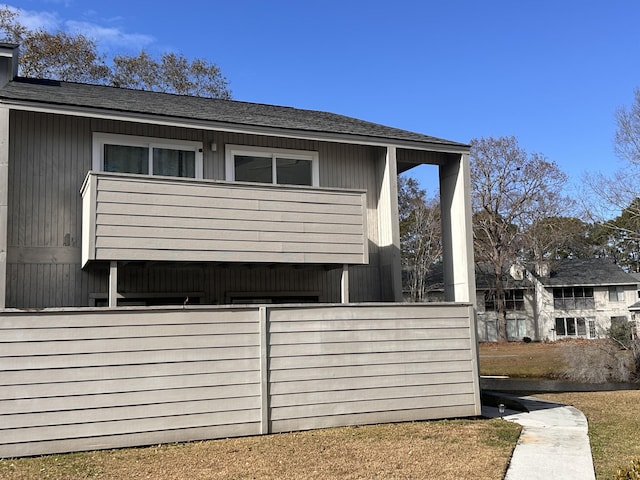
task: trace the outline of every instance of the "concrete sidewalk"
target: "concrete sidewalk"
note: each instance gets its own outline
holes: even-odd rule
[[[503,415],[503,419],[520,424],[523,428],[504,480],[596,480],[588,436],[588,426],[585,416],[578,410],[573,407],[529,397],[516,397],[504,395],[505,399],[514,401],[522,405],[528,411],[522,412],[507,409]],[[499,417],[498,408],[483,405],[483,415],[490,417]]]

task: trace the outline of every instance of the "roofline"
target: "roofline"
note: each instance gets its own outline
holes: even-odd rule
[[[267,135],[279,137],[321,141],[339,141],[343,143],[386,147],[391,145],[403,148],[453,154],[468,154],[470,150],[469,145],[393,139],[381,137],[339,133],[270,127],[252,126],[235,123],[209,120],[196,120],[183,117],[177,117],[84,107],[71,107],[41,102],[22,101],[4,98],[0,100],[0,105],[16,110],[73,115],[85,117],[158,124],[167,126],[199,128],[207,130],[247,134]]]
[[[556,284],[549,284],[541,282],[544,287],[551,288],[559,288],[580,286],[587,287],[596,287],[619,286],[631,286],[638,285],[639,282],[612,282],[592,283],[588,283]]]

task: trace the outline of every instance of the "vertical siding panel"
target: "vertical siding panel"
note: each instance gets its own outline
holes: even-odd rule
[[[190,129],[28,112],[11,112],[10,217],[8,228],[9,248],[42,246],[53,247],[80,247],[81,211],[80,186],[91,165],[92,131],[197,140],[203,141],[205,176],[224,180],[224,157],[226,144],[244,144],[320,151],[320,175],[322,186],[367,188],[368,212],[374,211],[377,200],[373,148],[322,142]],[[220,272],[219,267],[211,266],[202,270],[190,269],[173,272],[169,269],[150,271],[141,270],[122,280],[130,288],[140,291],[147,288],[159,291],[203,291],[212,299],[223,302],[228,291],[274,291],[281,288],[291,291],[321,291],[321,299],[338,300],[335,272],[318,270],[245,270],[232,267]],[[8,307],[80,306],[89,304],[89,294],[104,292],[107,272],[103,269],[82,271],[79,264],[50,265],[47,270],[54,285],[45,285],[42,275],[45,269],[29,264],[13,264],[9,266],[12,277]],[[369,215],[368,234],[374,245],[370,245],[370,263],[377,266],[376,243],[377,219]],[[363,286],[358,288],[365,290],[378,284],[376,269],[362,269]],[[211,152],[209,145],[212,140],[217,144],[217,152]],[[367,298],[376,299],[370,291]],[[353,282],[359,284],[359,279],[353,278]]]
[[[25,142],[23,137],[25,148],[22,161],[23,161],[25,170],[25,183],[18,187],[23,187],[24,195],[24,204],[25,208],[23,213],[20,217],[20,221],[25,224],[25,231],[24,242],[19,245],[29,245],[33,244],[32,238],[33,220],[33,197],[26,192],[35,191],[34,178],[35,180],[35,169],[33,165],[33,152],[34,146],[32,142]],[[36,139],[34,130],[33,119],[35,114],[29,111],[28,115],[30,122],[25,137]]]

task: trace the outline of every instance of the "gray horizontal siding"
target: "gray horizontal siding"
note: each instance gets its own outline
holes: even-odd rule
[[[479,395],[470,307],[462,305],[326,305],[296,306],[82,309],[29,312],[5,311],[0,314],[0,457],[9,457],[298,430],[343,425],[467,416],[479,414]]]
[[[108,448],[136,444],[136,438],[185,440],[200,438],[200,434],[234,436],[261,433],[260,332],[255,312],[238,309],[225,309],[215,313],[205,310],[90,311],[41,314],[5,314],[0,320],[0,456],[28,455],[95,448]]]
[[[330,311],[321,307],[291,312],[275,308],[270,311],[270,398],[272,431],[281,432],[348,423],[360,423],[439,418],[448,410],[462,416],[477,414],[475,377],[476,373],[469,327],[469,309],[465,307],[432,307],[400,305],[383,309],[372,306],[355,309],[335,307]]]
[[[366,219],[366,194],[354,191],[246,185],[133,177],[124,175],[89,174],[83,192],[83,264],[90,260],[121,260],[300,263],[365,264],[369,261]]]

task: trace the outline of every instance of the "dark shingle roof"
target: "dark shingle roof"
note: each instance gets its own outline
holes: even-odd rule
[[[45,80],[17,78],[0,89],[0,100],[52,105],[68,108],[95,109],[113,112],[150,115],[223,124],[229,126],[270,128],[301,132],[365,137],[375,140],[406,142],[436,146],[455,151],[464,151],[468,149],[467,145],[331,113],[262,104],[161,93],[104,86]]]
[[[495,275],[493,271],[493,266],[486,264],[474,264],[476,287],[477,290],[492,290],[495,286]],[[443,264],[438,264],[431,269],[428,273],[425,280],[426,284],[433,290],[437,290],[439,288],[443,288],[444,280]],[[524,276],[522,279],[515,279],[507,269],[502,276],[503,284],[505,289],[527,289],[532,287],[531,281]]]
[[[552,264],[551,273],[549,277],[539,277],[540,281],[547,286],[571,286],[586,285],[590,286],[601,285],[629,285],[638,283],[634,277],[624,271],[610,260],[602,258],[594,259],[569,259],[561,260],[556,263]]]

